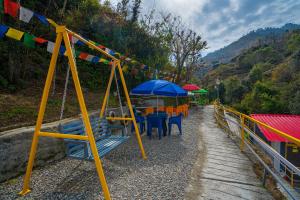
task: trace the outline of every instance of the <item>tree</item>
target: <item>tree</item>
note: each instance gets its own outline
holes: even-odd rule
[[[205,49],[207,45],[207,42],[202,40],[201,36],[192,30],[185,27],[180,17],[174,17],[170,14],[163,17],[164,30],[165,32],[165,37],[169,43],[172,54],[172,57],[175,63],[177,72],[176,73],[176,78],[175,82],[179,83],[181,80],[181,76],[184,68],[188,67],[188,60],[190,60],[192,65],[201,57],[201,50]]]
[[[127,19],[129,11],[128,12],[128,8],[129,0],[120,0],[122,1],[118,3],[117,6],[117,12],[125,19]]]
[[[262,79],[262,71],[259,65],[255,65],[251,70],[249,74],[249,79],[250,83],[254,84],[255,83],[258,81],[261,81]]]
[[[245,90],[241,83],[241,82],[236,76],[232,76],[225,80],[224,84],[225,86],[225,102],[228,103],[235,103],[240,102],[243,97],[244,92]]]
[[[141,0],[134,0],[132,11],[131,23],[134,23],[138,21],[138,17],[140,13]]]

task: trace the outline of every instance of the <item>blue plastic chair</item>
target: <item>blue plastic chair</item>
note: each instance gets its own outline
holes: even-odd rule
[[[143,132],[144,134],[145,128],[145,118],[143,116],[139,116],[135,114],[136,124],[137,122],[140,126],[139,130],[141,135]],[[134,125],[135,124],[131,123],[131,132],[134,132],[135,128],[134,129]]]
[[[168,126],[168,132],[169,130],[168,134],[171,135],[171,129],[173,124],[176,124],[179,130],[181,136],[182,134],[182,128],[181,124],[183,115],[181,112],[179,115],[170,117],[169,119]]]
[[[161,139],[161,135],[163,130],[163,123],[162,119],[158,116],[154,116],[148,115],[147,118],[147,134],[150,139],[152,138],[152,128],[157,128],[158,130],[159,139]]]

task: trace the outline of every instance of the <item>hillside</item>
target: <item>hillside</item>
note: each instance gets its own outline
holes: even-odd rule
[[[168,63],[168,57],[169,51],[161,45],[161,39],[155,37],[138,23],[139,3],[132,7],[124,3],[122,13],[111,6],[108,1],[100,2],[96,0],[60,1],[30,1],[21,1],[21,6],[39,15],[32,16],[27,23],[8,13],[3,12],[3,1],[0,1],[0,23],[1,27],[0,42],[0,131],[24,125],[33,125],[36,119],[39,104],[51,57],[48,47],[55,39],[55,30],[43,17],[52,19],[59,24],[63,24],[75,32],[90,40],[97,42],[100,48],[111,49],[123,57],[122,64],[127,84],[129,89],[141,82],[149,78],[153,71],[152,66],[162,66]],[[108,58],[91,49],[87,46],[80,45],[76,43],[75,48],[77,53],[76,58],[77,67],[86,102],[89,110],[99,109],[102,102],[103,94],[106,88],[111,68]],[[66,57],[60,56],[58,61],[45,116],[45,121],[57,120],[59,116],[68,63]],[[65,111],[64,117],[73,116],[80,113],[73,82],[69,81]],[[9,37],[6,33],[8,29],[21,31],[21,38]],[[118,105],[116,96],[110,95],[110,106]],[[89,61],[85,55],[93,55],[99,62]],[[115,91],[116,86],[113,85],[111,89]],[[46,42],[40,44],[41,39]],[[127,14],[127,19],[122,15]],[[131,58],[128,62],[127,56]],[[146,65],[150,67],[143,68]]]
[[[283,36],[288,32],[298,29],[300,29],[300,25],[289,23],[279,28],[264,28],[258,29],[247,34],[236,41],[225,47],[213,52],[208,54],[208,55],[203,58],[204,61],[209,64],[220,63],[227,63],[233,58],[242,53],[243,51],[248,49],[252,47],[259,46],[266,44],[276,43],[283,39]]]
[[[230,63],[224,64],[220,64],[219,67],[209,72],[201,81],[211,91],[210,96],[211,99],[217,97],[217,91],[215,88],[217,77],[222,81],[219,87],[219,92],[220,98],[223,103],[229,104],[244,112],[251,113],[285,113],[300,114],[300,30],[284,33],[282,39],[270,44],[266,44],[253,47],[242,53],[233,59]]]

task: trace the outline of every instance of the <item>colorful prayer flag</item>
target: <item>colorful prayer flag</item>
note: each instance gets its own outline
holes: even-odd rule
[[[47,50],[49,53],[53,53],[54,49],[54,43],[50,41],[48,41],[47,46]]]
[[[97,46],[102,49],[106,49],[106,47],[102,45]]]
[[[101,58],[99,61],[99,62],[104,63],[105,59]]]
[[[108,60],[104,60],[104,62],[103,63],[108,65],[110,62]]]
[[[47,21],[52,25],[55,27],[59,26],[58,25],[54,20],[47,18]]]
[[[84,44],[81,40],[79,40],[75,43],[81,46],[85,45]],[[73,38],[74,38],[74,37],[73,36]]]
[[[91,61],[93,60],[94,56],[92,55],[88,55],[85,60],[92,62]]]
[[[19,18],[20,20],[25,22],[28,23],[29,23],[29,22],[33,16],[34,14],[34,12],[28,9],[21,6],[20,9],[20,13]]]
[[[39,21],[46,25],[49,25],[49,23],[46,17],[38,14],[36,13],[34,13],[34,16],[39,19]]]
[[[35,41],[40,44],[43,44],[47,42],[48,41],[42,38],[36,37],[38,38],[34,38]]]
[[[16,40],[21,40],[21,39],[24,34],[24,32],[11,28],[9,28],[6,34],[6,36]]]
[[[7,14],[11,15],[13,17],[17,17],[20,7],[20,4],[15,2],[13,2],[9,0],[4,0],[4,13]]]
[[[131,61],[131,58],[127,57],[126,59],[125,57],[125,61]]]
[[[145,64],[143,69],[145,70],[148,70],[150,68],[146,65]]]
[[[77,50],[75,50],[75,57],[79,57],[79,56],[81,52]]]
[[[0,38],[3,38],[6,32],[8,31],[9,27],[4,25],[0,25]]]
[[[128,65],[124,65],[122,69],[122,70],[124,73],[128,72]]]
[[[35,36],[27,33],[25,33],[24,37],[24,41],[23,41],[25,46],[30,48],[34,48],[35,46],[35,39],[34,41]]]
[[[0,12],[1,14],[4,13],[4,8],[3,4],[4,4],[3,0],[0,0]]]
[[[79,54],[79,58],[85,60],[87,59],[85,58],[87,58],[89,54],[82,52]]]
[[[64,54],[66,51],[66,47],[62,45],[61,45],[59,50],[59,54],[64,55]]]
[[[95,56],[94,56],[92,60],[93,63],[98,63],[100,59],[99,57]]]

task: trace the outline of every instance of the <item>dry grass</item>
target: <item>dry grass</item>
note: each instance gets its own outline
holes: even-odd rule
[[[34,125],[37,117],[43,88],[41,87],[32,86],[32,87],[16,92],[18,93],[13,94],[2,91],[0,91],[0,131],[8,130],[14,128],[25,126]],[[63,89],[63,85],[57,85],[56,91],[52,95],[52,88],[50,91],[48,102],[44,118],[44,122],[49,122],[54,121],[59,119],[62,100]],[[70,85],[70,89],[68,91],[64,114],[64,117],[77,116],[80,112],[80,110],[75,91],[72,85]],[[85,99],[88,110],[95,110],[100,108],[102,104],[103,92],[93,92],[83,89]],[[112,96],[110,98],[110,105],[116,105],[116,98]]]

